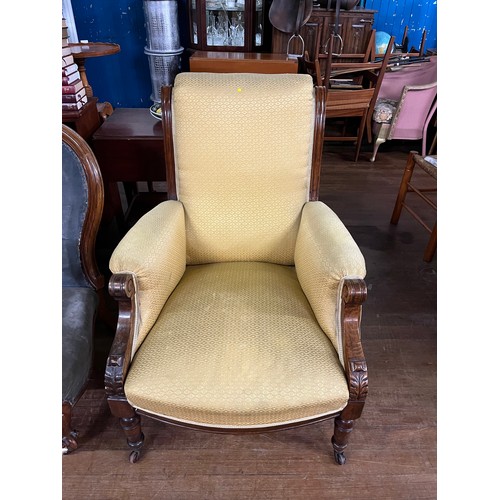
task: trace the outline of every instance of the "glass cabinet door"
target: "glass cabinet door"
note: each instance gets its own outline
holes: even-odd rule
[[[245,47],[245,0],[206,0],[206,42],[208,47]]]
[[[255,5],[255,35],[254,44],[257,50],[264,45],[264,15],[263,0],[256,0]]]
[[[248,52],[262,48],[264,44],[265,8],[265,0],[189,0],[190,10],[191,45],[193,49],[206,50]]]

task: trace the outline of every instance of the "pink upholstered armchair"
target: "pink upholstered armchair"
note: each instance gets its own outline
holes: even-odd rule
[[[370,161],[375,161],[378,148],[387,140],[397,139],[404,140],[422,140],[422,147],[421,154],[425,156],[426,152],[426,138],[428,125],[437,107],[437,57],[432,57],[430,62],[408,66],[397,72],[386,72],[374,110],[372,127],[375,140],[373,154]]]
[[[377,103],[373,117],[373,133],[375,138],[373,154],[370,161],[374,162],[379,146],[387,140],[398,139],[414,140],[422,139],[422,155],[426,154],[426,134],[428,125],[437,107],[437,82],[424,85],[406,85],[403,89],[400,99],[396,101],[381,100]]]

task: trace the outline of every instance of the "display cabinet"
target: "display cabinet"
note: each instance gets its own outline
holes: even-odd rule
[[[189,8],[190,38],[191,48],[195,50],[209,51],[244,52],[266,52],[266,45],[270,45],[271,36],[267,14],[269,1],[260,0],[188,0]]]

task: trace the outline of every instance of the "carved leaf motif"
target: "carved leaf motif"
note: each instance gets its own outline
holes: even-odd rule
[[[364,401],[368,393],[368,379],[367,366],[365,360],[351,360],[349,364],[350,364],[350,373],[349,386],[350,400]]]

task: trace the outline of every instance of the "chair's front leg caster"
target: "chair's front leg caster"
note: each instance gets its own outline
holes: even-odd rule
[[[340,416],[335,419],[335,430],[333,435],[331,441],[333,448],[335,461],[340,465],[344,465],[346,461],[344,450],[346,449],[349,436],[353,429],[354,424],[353,420],[344,420]]]
[[[132,464],[136,463],[139,460],[140,456],[140,451],[136,450],[131,451],[129,457],[129,462]]]
[[[78,433],[77,431],[71,431],[68,436],[64,436],[62,440],[62,453],[65,454],[71,453],[73,451],[77,449],[78,445],[77,441]]]
[[[344,465],[346,461],[346,458],[343,452],[340,452],[334,451],[334,456],[336,463],[340,465]]]

